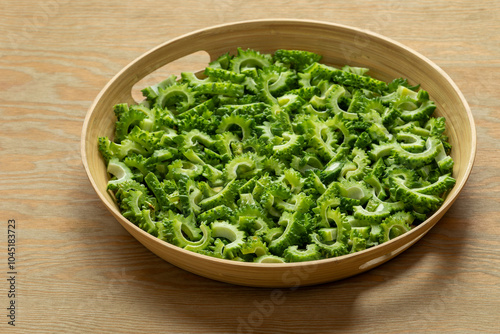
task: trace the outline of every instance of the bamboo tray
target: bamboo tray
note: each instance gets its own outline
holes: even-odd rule
[[[476,152],[476,135],[474,122],[469,106],[458,88],[443,70],[423,56],[403,45],[380,35],[363,30],[342,25],[314,21],[281,19],[277,20],[257,20],[221,25],[193,32],[160,45],[136,59],[117,74],[101,91],[88,111],[83,126],[81,146],[83,164],[92,185],[103,203],[123,227],[148,249],[170,263],[188,271],[208,278],[240,285],[264,287],[292,287],[317,284],[337,280],[361,273],[392,259],[419,240],[432,228],[451,206],[463,188],[471,172]],[[440,209],[427,220],[412,230],[384,244],[356,253],[339,257],[302,263],[268,264],[245,263],[219,259],[184,250],[151,236],[124,218],[106,188],[108,177],[105,164],[98,150],[98,136],[113,136],[115,119],[113,105],[124,102],[135,103],[131,93],[134,84],[161,67],[175,60],[199,51],[206,51],[213,60],[227,52],[235,53],[237,47],[252,48],[269,54],[280,48],[307,50],[321,54],[323,63],[336,66],[346,65],[368,67],[372,76],[381,80],[389,81],[398,77],[408,78],[411,84],[420,83],[422,88],[428,91],[437,106],[435,115],[446,117],[448,137],[453,147],[451,155],[455,162],[453,175],[457,182]]]

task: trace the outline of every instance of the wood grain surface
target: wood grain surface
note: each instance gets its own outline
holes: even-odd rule
[[[1,0],[0,7],[0,319],[0,333],[361,333],[500,333],[500,155],[500,3],[496,1],[304,1],[213,1],[135,1]],[[478,149],[474,169],[461,195],[445,216],[422,240],[391,261],[361,275],[329,284],[295,289],[266,289],[235,286],[196,276],[171,265],[149,252],[123,229],[101,203],[88,181],[81,163],[79,146],[82,124],[87,110],[100,90],[125,65],[154,46],[188,32],[216,24],[250,19],[274,17],[323,20],[368,29],[394,39],[425,55],[448,73],[462,91],[471,106],[478,132]],[[8,326],[7,222],[10,218],[16,220],[16,327]],[[191,70],[194,62],[200,68],[205,60],[201,55],[175,63],[169,71]]]

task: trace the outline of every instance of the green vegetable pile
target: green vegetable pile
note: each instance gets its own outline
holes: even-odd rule
[[[174,75],[159,84],[143,89],[145,100],[137,105],[118,104],[114,109],[117,119],[114,140],[104,137],[99,138],[99,149],[107,164],[107,170],[112,176],[107,187],[114,195],[124,217],[152,235],[184,249],[215,257],[246,262],[292,262],[316,260],[357,252],[397,237],[423,221],[439,207],[456,180],[452,177],[453,161],[449,155],[451,147],[445,134],[445,118],[432,116],[436,107],[427,92],[401,78],[388,83],[368,77],[366,68],[345,66],[340,69],[319,63],[321,56],[310,52],[294,50],[278,50],[272,55],[239,48],[236,56],[227,53],[208,65],[202,79],[193,73],[183,73],[178,80]]]

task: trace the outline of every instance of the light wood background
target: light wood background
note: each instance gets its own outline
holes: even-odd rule
[[[500,85],[500,1],[494,1],[292,1],[172,0],[166,1],[1,0],[0,8],[0,333],[316,333],[342,332],[357,333],[500,333]],[[461,195],[447,214],[421,241],[393,260],[362,275],[324,285],[295,289],[266,289],[239,287],[202,278],[179,269],[153,255],[128,234],[104,208],[88,182],[81,163],[79,145],[82,123],[88,107],[110,78],[133,59],[160,43],[196,29],[227,22],[271,17],[315,19],[365,28],[394,39],[425,55],[445,70],[460,88],[471,106],[478,132],[478,151],[473,172]],[[15,329],[7,325],[7,219],[15,219],[17,223],[17,316]],[[205,59],[200,55],[174,63],[168,71],[192,70],[193,64],[201,68]]]

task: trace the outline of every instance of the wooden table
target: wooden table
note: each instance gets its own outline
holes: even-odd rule
[[[0,7],[0,222],[0,333],[18,333],[307,333],[346,332],[356,333],[500,332],[500,154],[500,1],[348,1],[193,1],[132,1],[2,0]],[[464,190],[449,212],[421,241],[393,260],[362,275],[320,286],[280,290],[239,287],[202,278],[179,269],[153,255],[127,233],[106,210],[89,184],[80,159],[80,132],[87,108],[108,80],[130,61],[160,43],[196,29],[232,21],[274,17],[314,19],[366,28],[394,39],[425,55],[445,70],[461,89],[472,109],[478,132],[478,149],[474,170]],[[9,218],[16,222],[15,298],[9,298],[7,239]],[[193,63],[203,62],[196,57],[177,64],[175,70],[189,70]],[[15,327],[8,325],[9,303],[15,299]],[[271,302],[276,293],[281,297]]]

